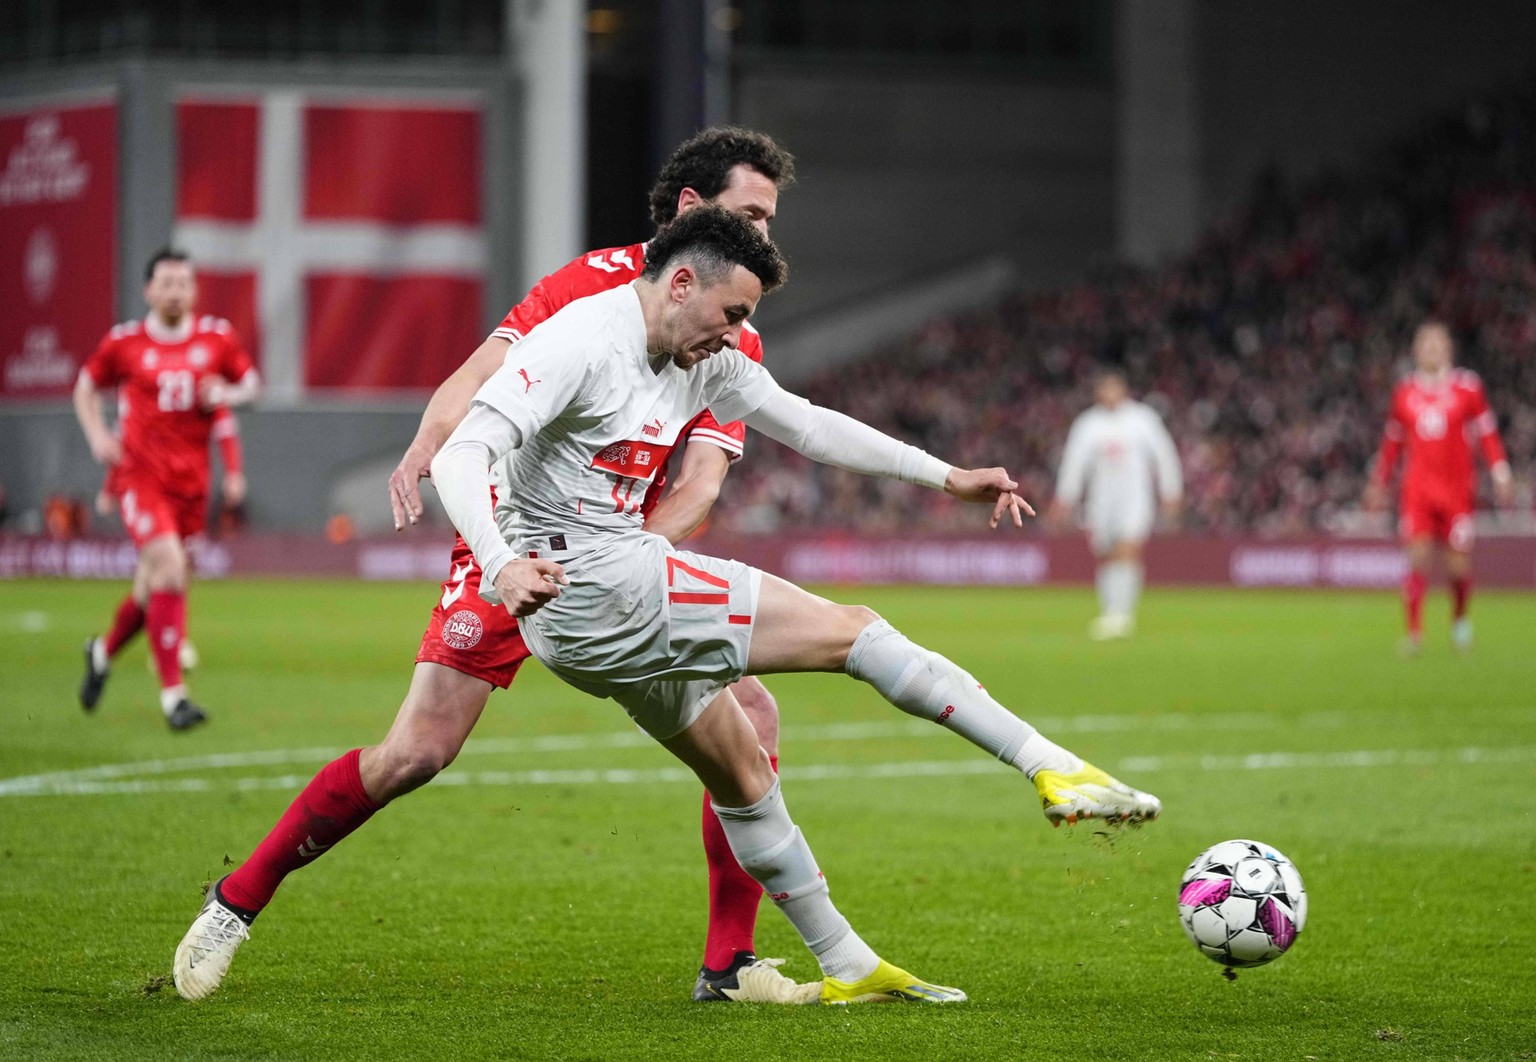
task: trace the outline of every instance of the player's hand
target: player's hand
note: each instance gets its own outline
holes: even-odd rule
[[[205,376],[198,382],[198,395],[200,407],[206,411],[210,411],[226,403],[228,395],[228,384],[222,379],[215,376]]]
[[[1014,525],[1022,528],[1022,515],[1035,516],[1035,510],[1022,498],[1014,493],[1019,485],[1001,468],[967,470],[951,468],[945,484],[945,492],[964,501],[979,503],[992,503],[993,509],[988,526],[995,529],[1006,514],[1011,513]]]
[[[105,466],[115,466],[123,460],[123,453],[121,440],[116,436],[109,433],[101,437],[91,439],[89,444],[94,459],[99,463]]]
[[[561,565],[548,559],[518,559],[509,562],[496,574],[494,585],[504,607],[516,617],[523,617],[532,614],[560,595],[562,586],[570,584]]]
[[[389,478],[389,494],[395,531],[403,530],[407,522],[414,524],[418,523],[424,511],[418,485],[419,480],[430,476],[430,465],[435,453],[430,453],[413,442]]]
[[[226,472],[223,478],[223,496],[225,504],[229,507],[237,507],[243,503],[247,492],[247,480],[242,472]]]
[[[1502,463],[1494,469],[1492,476],[1492,484],[1495,499],[1498,505],[1505,507],[1513,506],[1515,499],[1515,494],[1513,478],[1508,465]]]
[[[1362,504],[1367,511],[1378,512],[1386,508],[1387,494],[1386,488],[1379,483],[1373,481],[1367,485],[1362,500]]]

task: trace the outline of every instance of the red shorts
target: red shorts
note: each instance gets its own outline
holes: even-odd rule
[[[1459,552],[1470,552],[1476,538],[1471,503],[1451,504],[1441,501],[1405,498],[1400,512],[1400,535],[1406,540],[1428,537],[1440,542]]]
[[[205,528],[208,504],[206,494],[189,496],[166,493],[155,481],[131,476],[109,477],[111,488],[120,491],[120,511],[126,529],[136,547],[142,548],[153,539],[169,534],[185,540],[202,534]]]
[[[525,644],[516,619],[504,607],[487,603],[479,595],[481,572],[463,538],[458,536],[453,547],[449,579],[445,580],[415,661],[441,664],[504,689],[510,685],[522,663],[531,655]]]

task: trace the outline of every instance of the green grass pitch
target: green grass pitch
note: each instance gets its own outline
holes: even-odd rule
[[[437,782],[380,813],[364,830],[285,883],[215,998],[189,1006],[166,983],[174,947],[199,904],[199,884],[247,854],[296,791],[329,756],[382,737],[404,691],[432,588],[307,582],[203,584],[193,592],[192,636],[203,658],[192,685],[213,721],[193,733],[171,734],[161,721],[142,643],[123,654],[95,717],[76,707],[80,640],[106,623],[120,586],[13,581],[0,593],[0,1058],[181,1058],[1154,1059],[1530,1059],[1536,1056],[1536,599],[1486,592],[1473,602],[1480,642],[1467,658],[1449,650],[1443,593],[1432,598],[1424,656],[1397,659],[1398,605],[1390,594],[1150,591],[1133,641],[1095,645],[1084,636],[1094,606],[1088,590],[834,590],[876,608],[916,640],[951,656],[1053,737],[1166,801],[1164,819],[1141,830],[1048,829],[1024,780],[938,728],[911,720],[843,676],[770,679],[782,707],[785,794],[854,926],[888,959],[971,995],[961,1007],[765,1008],[688,1002],[706,921],[697,789],[609,703],[584,698],[531,664],[510,692],[497,694],[461,759]],[[1294,859],[1310,890],[1310,923],[1289,955],[1230,983],[1184,939],[1173,908],[1181,871],[1198,850],[1231,836],[1263,839]],[[758,953],[789,957],[786,973],[812,980],[816,967],[781,916],[764,904]]]

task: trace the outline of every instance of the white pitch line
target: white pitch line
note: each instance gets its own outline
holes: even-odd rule
[[[1460,765],[1504,765],[1536,762],[1536,745],[1501,748],[1472,747],[1437,750],[1367,750],[1303,753],[1261,753],[1223,756],[1207,755],[1141,756],[1122,759],[1115,766],[1116,772],[1146,774],[1195,768],[1210,772]],[[38,777],[37,785],[4,789],[0,796],[132,795],[181,792],[295,790],[310,781],[301,775],[213,780],[203,778],[113,781]],[[448,770],[430,784],[441,786],[482,787],[698,784],[691,772],[679,767],[643,769],[589,769],[498,771]],[[796,782],[890,778],[973,776],[1003,770],[1000,764],[981,757],[963,760],[907,761],[856,765],[845,764],[787,765],[780,772],[785,779]]]
[[[105,780],[206,770],[329,762],[347,751],[341,746],[210,754],[116,764],[0,779],[0,797],[53,786],[71,787]],[[1194,714],[1152,713],[1035,718],[1034,726],[1051,734],[1153,731],[1217,731],[1280,730],[1282,721],[1269,713]],[[638,729],[617,732],[496,739],[471,739],[459,756],[556,753],[648,747],[655,743]],[[932,724],[914,718],[894,721],[826,724],[789,727],[783,732],[786,741],[802,742],[895,739],[936,735],[941,731]],[[1360,721],[1337,711],[1283,721],[1285,726],[1315,730],[1336,728]]]

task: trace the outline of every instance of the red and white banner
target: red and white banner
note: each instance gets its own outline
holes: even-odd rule
[[[82,102],[79,97],[31,102],[22,108],[0,112],[0,398],[57,398],[70,392],[79,368],[115,321],[117,153],[117,108],[110,96]]]
[[[482,212],[482,112],[476,104],[276,90],[241,96],[185,95],[177,101],[177,243],[191,251],[198,266],[202,310],[229,318],[253,351],[273,397],[292,400],[317,392],[371,394],[436,387],[483,339],[484,272],[487,258]]]

